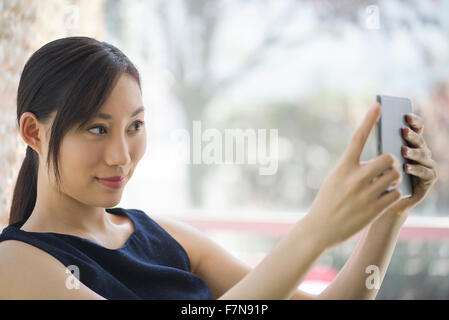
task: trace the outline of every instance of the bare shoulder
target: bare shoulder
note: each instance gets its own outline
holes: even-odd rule
[[[81,283],[78,289],[70,289],[66,287],[66,281],[69,276],[64,265],[51,255],[40,249],[21,241],[14,240],[0,241],[0,299],[104,299],[100,296]]]

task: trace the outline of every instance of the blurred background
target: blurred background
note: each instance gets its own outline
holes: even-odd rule
[[[323,180],[330,172],[346,148],[352,135],[378,94],[406,97],[412,99],[414,112],[425,119],[424,137],[438,166],[439,179],[425,199],[413,209],[401,232],[397,245],[377,299],[449,299],[449,153],[445,149],[449,144],[449,26],[447,1],[396,1],[214,0],[0,0],[0,216],[3,227],[7,222],[14,183],[25,153],[25,145],[20,138],[16,123],[16,93],[23,66],[33,52],[54,39],[77,35],[89,36],[116,45],[133,61],[141,73],[148,139],[147,152],[124,191],[120,207],[141,209],[150,215],[167,215],[184,221],[200,229],[236,256],[253,266],[257,265],[291,227],[306,214]],[[201,121],[202,130],[213,129],[223,136],[226,129],[277,129],[277,152],[270,154],[278,163],[276,173],[269,175],[260,175],[261,163],[197,164],[180,160],[191,148],[188,141],[176,139],[176,133],[187,132],[193,137],[193,121]],[[357,243],[356,236],[322,256],[300,287],[309,293],[319,293],[329,284],[350,256]],[[368,160],[377,156],[373,131],[360,160]],[[250,150],[251,146],[239,141],[235,146]]]

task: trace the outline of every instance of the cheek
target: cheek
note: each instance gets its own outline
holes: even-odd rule
[[[102,149],[97,146],[84,142],[77,141],[76,139],[65,139],[60,150],[60,171],[62,181],[71,181],[71,186],[80,185],[84,185],[94,180],[96,174],[98,174],[98,164],[102,162]],[[145,134],[133,141],[129,146],[129,152],[131,159],[132,165],[134,168],[144,155],[146,151],[147,139]]]
[[[146,151],[147,143],[147,139],[146,134],[143,134],[141,138],[134,144],[131,147],[131,148],[130,152],[132,160],[135,166],[138,162],[139,162],[144,155]]]
[[[73,183],[73,185],[85,184],[86,181],[94,178],[94,171],[98,152],[96,148],[90,147],[84,143],[78,143],[75,141],[68,141],[60,148],[60,167],[61,175]]]

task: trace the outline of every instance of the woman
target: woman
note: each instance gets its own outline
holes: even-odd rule
[[[406,218],[407,211],[422,200],[436,180],[435,164],[422,137],[423,123],[421,118],[410,113],[411,136],[404,136],[414,146],[408,158],[417,161],[409,172],[415,179],[415,193],[412,198],[401,199],[398,189],[381,196],[388,186],[399,183],[398,161],[388,154],[384,154],[367,163],[360,163],[360,156],[369,135],[379,116],[380,110],[378,104],[368,112],[336,167],[324,181],[307,215],[301,219],[253,271],[194,228],[167,218],[151,218],[138,209],[112,208],[119,203],[123,189],[146,150],[146,139],[139,72],[126,56],[115,46],[86,37],[69,37],[50,42],[34,53],[25,65],[19,84],[17,100],[17,117],[21,135],[28,147],[15,187],[9,223],[0,236],[0,298],[7,299],[310,299],[375,298],[378,289],[369,289],[365,284],[367,265],[375,265],[380,269],[380,282],[387,268],[399,230]],[[344,241],[369,225],[357,249],[337,277],[321,295],[315,296],[296,289],[311,267],[325,251]]]

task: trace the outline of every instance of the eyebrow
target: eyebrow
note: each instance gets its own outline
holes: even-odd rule
[[[97,113],[99,114],[95,114],[93,118],[99,118],[107,120],[111,119],[112,117],[111,115],[104,113]],[[144,111],[145,109],[145,107],[144,106],[140,106],[140,107],[131,113],[130,118],[132,118],[136,116],[138,114]]]

